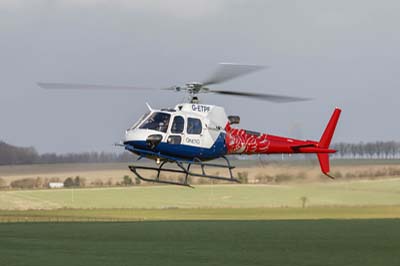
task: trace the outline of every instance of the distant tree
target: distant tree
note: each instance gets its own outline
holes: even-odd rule
[[[25,189],[29,188],[33,188],[35,187],[36,179],[32,178],[26,178],[22,179],[19,179],[11,182],[10,185],[13,188],[21,188]]]
[[[45,184],[44,183],[44,179],[40,177],[37,177],[35,181],[35,187],[38,188],[43,188]]]
[[[307,204],[308,198],[306,196],[302,196],[300,199],[302,203],[302,208],[305,208],[306,206],[306,202]]]
[[[60,154],[50,153],[38,154],[35,148],[31,147],[20,147],[11,145],[4,142],[0,140],[0,165],[30,164],[41,163],[88,163],[120,162],[130,162],[134,156],[130,153],[125,151],[121,153],[93,152],[73,153]]]
[[[129,162],[133,160],[134,155],[126,151],[119,153],[97,152],[67,153],[63,154],[49,153],[39,154],[34,147],[19,147],[8,144],[3,141],[0,141],[0,165],[34,164],[70,163],[94,163],[117,162]],[[336,158],[369,158],[371,159],[376,158],[395,159],[400,157],[400,141],[373,141],[369,142],[349,143],[342,142],[333,144],[332,147],[339,151],[333,156]]]
[[[244,171],[243,172],[239,172],[237,173],[238,177],[238,180],[243,184],[247,184],[248,182],[248,172]]]
[[[74,181],[71,177],[67,177],[69,178],[65,179],[64,183],[64,187],[69,188],[74,187],[75,185]]]
[[[372,158],[383,159],[381,158],[387,159],[391,158],[392,159],[399,158],[400,154],[400,142],[390,141],[382,142],[384,141],[376,141],[374,142],[370,142],[362,143],[364,142],[356,143],[337,143],[333,145],[333,149],[339,150],[335,157],[346,158],[367,158],[374,159]]]
[[[30,164],[38,162],[39,156],[36,150],[32,147],[19,147],[10,145],[4,142],[0,141],[0,163],[1,165],[5,165],[10,164],[8,165],[17,164]]]
[[[140,185],[141,183],[141,179],[137,177],[135,177],[135,183],[136,185]]]
[[[113,184],[112,178],[109,178],[107,182],[106,183],[107,186],[112,186]]]
[[[104,185],[103,181],[101,179],[97,178],[94,182],[93,180],[91,184],[92,184],[92,185],[100,187]]]
[[[80,187],[81,185],[81,180],[79,176],[76,176],[74,180],[74,182],[73,182],[75,187]]]
[[[132,185],[132,179],[127,175],[126,174],[123,178],[123,185],[127,186]]]

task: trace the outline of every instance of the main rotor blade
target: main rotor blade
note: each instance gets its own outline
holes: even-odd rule
[[[125,86],[103,85],[87,84],[69,83],[56,83],[41,82],[37,83],[37,85],[42,88],[47,89],[59,89],[64,90],[62,89],[83,90],[159,90],[156,88],[135,87],[133,86]],[[165,89],[169,89],[171,88],[167,88]]]
[[[262,69],[266,66],[254,65],[237,64],[233,63],[220,63],[218,68],[215,73],[203,82],[202,83],[203,87],[204,86],[221,83],[238,77],[243,76]]]
[[[291,102],[304,101],[311,100],[311,98],[306,98],[289,96],[270,94],[253,93],[241,92],[230,91],[218,90],[212,90],[209,92],[213,93],[226,95],[237,96],[247,97],[254,98],[261,100],[269,101],[277,103],[286,103]]]

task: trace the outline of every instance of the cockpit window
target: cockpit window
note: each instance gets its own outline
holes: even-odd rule
[[[181,116],[175,116],[173,121],[171,129],[171,133],[182,133],[184,129],[184,118]]]
[[[200,119],[194,118],[188,118],[187,125],[187,133],[190,134],[201,134],[202,130],[202,124]]]
[[[148,129],[160,131],[165,133],[167,130],[170,118],[170,114],[158,112],[155,112],[150,115],[148,119],[144,121],[142,125],[141,124],[140,129]]]

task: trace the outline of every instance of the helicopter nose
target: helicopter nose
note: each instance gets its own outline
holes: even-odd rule
[[[125,134],[124,143],[125,144],[130,144],[136,140],[137,140],[137,133],[136,135],[135,130],[126,130]]]
[[[160,143],[163,137],[161,134],[150,134],[154,132],[146,132],[142,130],[126,130],[125,135],[124,144],[128,144],[138,148],[142,148],[153,149]]]

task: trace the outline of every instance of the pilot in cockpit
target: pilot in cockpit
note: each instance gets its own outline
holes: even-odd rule
[[[158,130],[162,132],[166,132],[168,127],[169,122],[169,118],[168,116],[164,116],[162,120],[161,122],[160,120],[158,127],[159,127]]]

